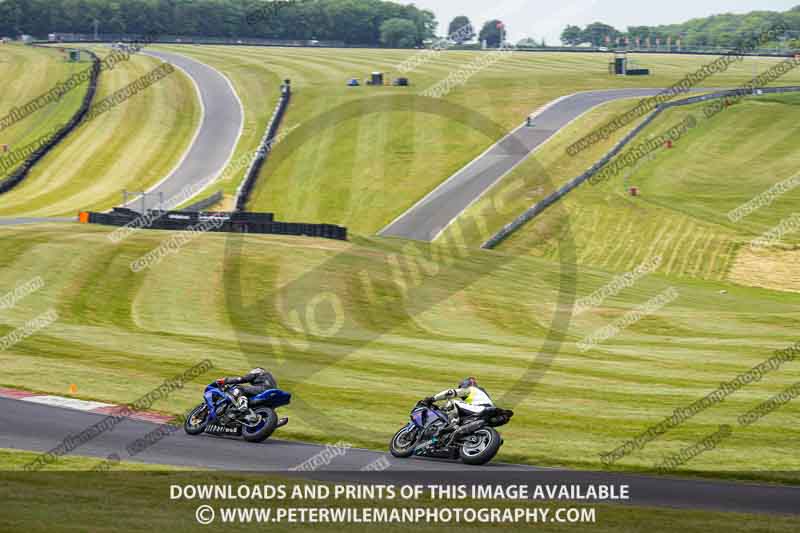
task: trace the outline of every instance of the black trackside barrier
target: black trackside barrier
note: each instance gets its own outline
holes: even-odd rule
[[[526,224],[596,174],[658,116],[665,110],[674,107],[684,106],[706,101],[734,97],[752,96],[754,91],[750,89],[739,88],[691,97],[658,105],[641,123],[632,130],[596,163],[585,172],[573,179],[541,201],[528,209],[482,244],[481,249],[493,249]],[[758,89],[759,94],[777,94],[795,92],[800,92],[800,86],[787,86],[783,87],[766,87]]]
[[[45,143],[37,149],[8,176],[0,182],[0,194],[7,192],[21,183],[28,175],[34,166],[71,132],[80,125],[90,108],[96,92],[100,71],[100,61],[96,54],[88,50],[80,50],[92,56],[92,66],[88,89],[79,108],[70,120],[64,125]]]
[[[279,128],[291,99],[291,82],[287,79],[281,87],[281,96],[268,126],[266,133],[263,137],[256,156],[253,160],[237,192],[235,209],[238,211],[244,210],[254,187],[260,171],[264,164],[268,159]]]
[[[148,217],[155,221],[165,220],[170,221],[188,222],[194,224],[208,219],[212,217],[220,217],[228,219],[233,222],[246,223],[269,223],[274,221],[274,214],[270,213],[238,212],[229,213],[227,212],[202,212],[186,210],[167,211],[157,210],[148,210]],[[135,217],[140,217],[139,213],[125,208],[114,208],[113,213],[118,212],[124,216],[130,216],[130,213],[135,213]]]
[[[165,211],[151,210],[144,216],[127,208],[115,208],[109,213],[88,212],[87,223],[116,226],[129,226],[134,228],[183,231],[194,229],[198,224],[220,218],[224,220],[222,224],[203,227],[206,231],[236,233],[269,234],[314,237],[338,240],[347,240],[347,228],[329,224],[296,223],[275,221],[273,213],[256,213],[239,211],[231,213],[196,212],[184,211]]]

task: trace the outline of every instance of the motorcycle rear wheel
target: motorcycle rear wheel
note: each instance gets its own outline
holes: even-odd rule
[[[244,440],[255,443],[262,442],[271,436],[277,427],[278,423],[278,417],[276,413],[273,409],[266,407],[252,409],[254,412],[261,417],[261,422],[254,427],[242,426],[242,436]]]
[[[410,426],[406,426],[395,434],[390,443],[390,452],[394,457],[401,458],[407,458],[414,454],[414,446],[416,442],[416,428]]]
[[[460,447],[459,454],[461,459],[465,464],[472,465],[482,465],[487,463],[492,460],[499,450],[502,440],[499,434],[494,428],[488,427],[482,427],[471,434],[467,436],[467,441]]]

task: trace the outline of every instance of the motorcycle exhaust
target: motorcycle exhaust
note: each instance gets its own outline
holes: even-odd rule
[[[457,429],[453,434],[451,442],[459,438],[475,431],[479,429],[485,425],[485,421],[479,420],[470,423]]]

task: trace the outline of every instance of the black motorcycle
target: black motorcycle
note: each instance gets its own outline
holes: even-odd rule
[[[461,410],[459,424],[451,428],[449,418],[444,412],[434,405],[418,402],[410,415],[410,422],[394,435],[390,443],[390,451],[393,456],[400,458],[407,458],[413,455],[430,457],[454,459],[460,458],[464,463],[472,465],[483,465],[492,460],[503,443],[501,436],[494,428],[504,425],[509,422],[514,413],[510,410],[506,410],[494,407],[484,409],[480,414],[474,414]]]

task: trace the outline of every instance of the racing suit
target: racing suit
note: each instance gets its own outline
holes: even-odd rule
[[[466,388],[445,390],[432,397],[433,401],[449,400],[443,409],[450,419],[450,426],[458,425],[461,413],[469,415],[478,414],[487,408],[495,406],[489,395],[483,388],[476,386],[471,386]]]
[[[268,390],[277,388],[277,384],[272,374],[268,372],[255,374],[253,373],[240,377],[228,377],[223,380],[225,385],[236,385],[230,392],[236,401],[237,408],[241,411],[247,410],[248,406],[248,399]]]

